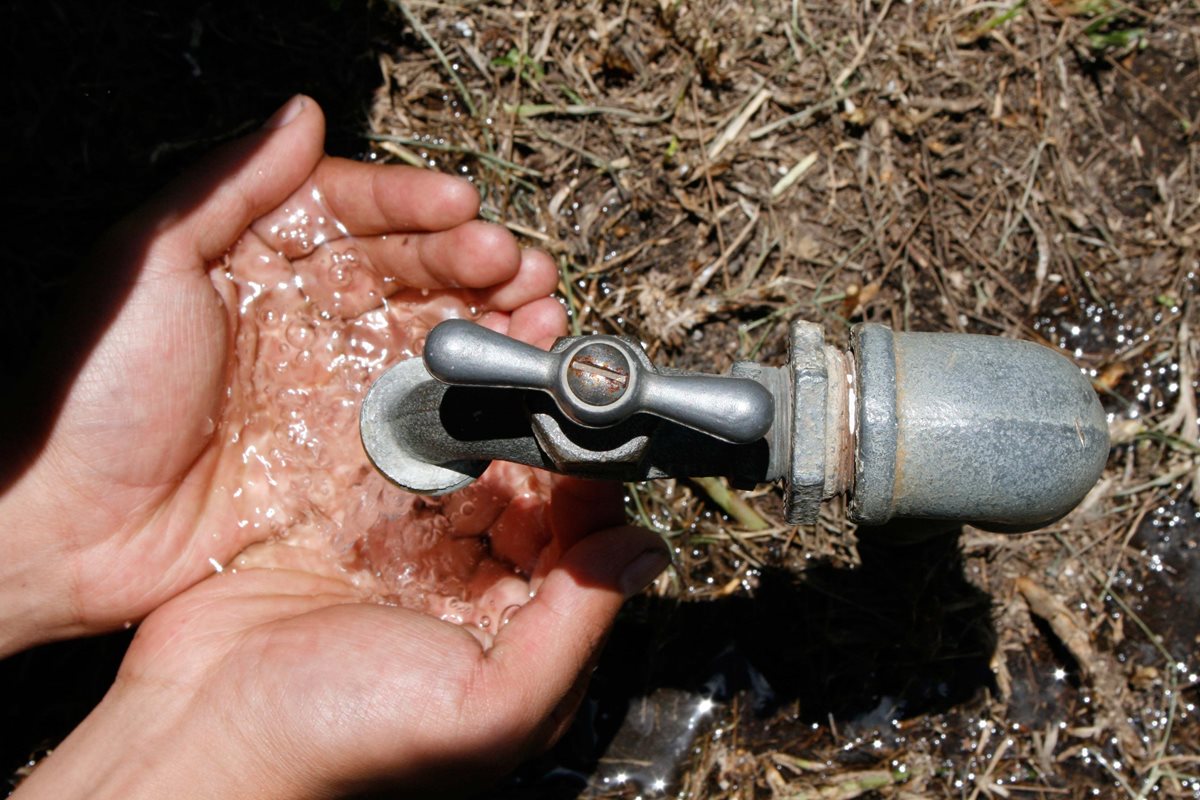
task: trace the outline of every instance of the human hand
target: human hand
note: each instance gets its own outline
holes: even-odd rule
[[[612,529],[578,538],[609,519],[579,514],[580,508],[610,508],[616,486],[561,480],[556,481],[548,517],[553,541],[577,541],[537,584],[536,596],[508,618],[493,636],[407,609],[362,602],[359,591],[346,580],[290,568],[243,568],[207,579],[151,614],[138,631],[113,688],[95,711],[19,788],[16,798],[53,797],[325,797],[360,791],[383,782],[419,796],[448,796],[493,778],[551,741],[563,729],[579,701],[597,651],[624,597],[642,588],[668,561],[659,538],[641,529]]]
[[[249,544],[286,535],[292,543],[323,542],[329,552],[309,564],[336,575],[356,551],[367,579],[378,572],[385,585],[360,587],[363,593],[418,606],[422,598],[398,585],[409,546],[398,546],[415,501],[393,490],[365,463],[355,426],[358,398],[379,370],[419,350],[424,331],[447,316],[477,316],[482,323],[538,343],[563,331],[563,311],[549,296],[558,278],[552,261],[542,253],[521,251],[505,228],[477,221],[478,195],[466,181],[412,168],[375,166],[323,156],[323,117],[313,101],[296,98],[262,130],[222,152],[111,235],[94,259],[95,289],[84,292],[80,310],[93,334],[79,349],[40,453],[0,498],[7,552],[0,569],[0,655],[42,641],[109,629],[139,618],[230,561]],[[503,478],[480,482],[486,508],[455,528],[469,538],[496,520],[508,501],[526,490]],[[431,569],[443,583],[458,566]],[[427,562],[447,556],[430,544]],[[510,566],[528,554],[510,554]]]
[[[649,532],[617,529],[580,537],[621,521],[620,488],[548,478],[523,467],[499,464],[472,487],[445,500],[418,499],[392,488],[368,465],[357,441],[357,406],[366,384],[393,362],[418,351],[425,331],[446,316],[467,316],[522,340],[543,343],[563,330],[562,310],[550,297],[556,271],[544,254],[522,253],[504,229],[475,221],[475,190],[457,180],[404,168],[380,168],[322,157],[320,112],[310,101],[290,123],[244,142],[155,208],[167,221],[130,223],[114,240],[101,264],[124,264],[131,278],[125,296],[70,387],[45,452],[6,498],[6,512],[40,520],[27,550],[50,548],[72,575],[71,618],[61,614],[54,636],[100,629],[164,604],[140,628],[111,693],[20,789],[23,796],[325,795],[388,779],[410,787],[485,779],[552,738],[578,700],[587,669],[624,595],[641,588],[666,562],[661,543]],[[71,489],[53,518],[37,502],[51,485]]]

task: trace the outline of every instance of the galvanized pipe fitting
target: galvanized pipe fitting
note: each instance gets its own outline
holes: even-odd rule
[[[1037,344],[994,337],[928,333],[895,333],[881,325],[868,324],[855,327],[852,340],[859,396],[855,484],[850,514],[864,524],[880,524],[894,517],[921,517],[969,521],[989,527],[1032,528],[1051,522],[1069,512],[1096,482],[1106,462],[1109,446],[1106,418],[1088,379],[1065,357]]]
[[[814,523],[822,500],[848,492],[852,520],[874,526],[899,516],[969,521],[996,529],[1029,529],[1055,520],[1076,505],[1100,475],[1108,452],[1107,421],[1089,382],[1068,359],[1038,344],[962,334],[895,333],[878,324],[855,326],[849,354],[826,344],[820,325],[795,321],[790,330],[790,362],[782,368],[739,361],[727,376],[688,374],[654,367],[636,341],[610,336],[566,337],[546,353],[463,321],[449,321],[429,333],[424,359],[401,363],[380,377],[363,402],[360,424],[365,450],[379,469],[406,490],[438,495],[466,486],[497,458],[580,476],[626,480],[723,474],[739,487],[780,480],[785,483],[784,514],[789,524]]]

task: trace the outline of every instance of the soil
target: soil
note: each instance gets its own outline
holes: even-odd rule
[[[1074,513],[1052,527],[1018,537],[919,524],[857,531],[834,502],[815,526],[785,527],[777,487],[743,494],[750,511],[722,506],[702,485],[684,481],[629,486],[630,517],[660,531],[675,548],[675,568],[624,612],[576,724],[554,751],[524,767],[488,797],[1200,797],[1200,639],[1200,469],[1196,411],[1200,208],[1200,17],[1188,3],[1048,0],[999,4],[883,2],[743,4],[720,0],[537,3],[353,5],[223,12],[206,3],[167,13],[127,2],[94,24],[51,2],[43,12],[9,7],[7,29],[43,32],[9,44],[34,70],[9,90],[24,122],[10,151],[27,155],[7,205],[18,279],[50,299],[69,263],[121,206],[217,140],[231,137],[295,90],[310,91],[333,112],[342,152],[454,171],[477,182],[486,214],[557,257],[573,329],[640,338],[658,363],[719,373],[741,358],[783,363],[788,320],[815,320],[842,346],[853,323],[877,320],[905,330],[966,331],[1029,339],[1060,349],[1090,375],[1110,415],[1113,448],[1103,480]],[[12,768],[61,737],[102,691],[122,638],[28,653],[3,664],[7,714]],[[64,695],[85,662],[62,654],[72,646],[98,658],[84,676],[97,690]],[[90,134],[98,120],[134,132],[121,149]],[[62,214],[82,221],[78,241],[52,236]],[[9,315],[35,327],[46,298]],[[157,78],[142,58],[176,65],[171,78]]]

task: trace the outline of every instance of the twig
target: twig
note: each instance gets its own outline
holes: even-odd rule
[[[788,171],[772,188],[770,194],[773,199],[777,199],[800,179],[816,162],[818,158],[818,154],[814,152],[804,158]]]
[[[409,147],[416,147],[443,152],[448,152],[471,156],[487,162],[496,166],[533,177],[542,177],[542,173],[535,169],[518,164],[476,149],[455,145],[427,141],[378,133],[369,133],[364,137],[372,141],[389,142]],[[421,163],[417,166],[426,166]]]
[[[617,116],[639,125],[651,125],[663,123],[674,114],[674,106],[659,115],[650,115],[615,107],[583,105],[523,104],[504,104],[504,111],[522,118],[556,115],[567,116]]]
[[[711,163],[707,156],[707,150],[704,146],[703,134],[700,127],[700,116],[699,103],[696,97],[696,86],[691,84],[691,100],[693,111],[693,122],[696,133],[697,146],[700,152],[703,177],[706,185],[716,234],[720,251],[724,253],[726,248],[724,234],[721,223],[721,213],[716,191],[712,176]]]
[[[610,173],[630,167],[632,163],[628,156],[623,155],[611,161],[606,160],[602,157],[582,147],[575,145],[549,133],[539,130],[534,130],[534,135],[543,140],[550,142],[570,151],[574,152],[596,167]]]
[[[748,122],[767,100],[773,96],[772,89],[763,86],[751,99],[744,108],[730,123],[718,138],[710,144],[706,157],[711,161],[716,159],[726,146],[736,139]]]
[[[542,242],[544,247],[554,241],[552,237],[542,232],[509,220],[501,220],[500,223],[513,232]]]
[[[865,88],[865,84],[861,83],[853,87],[838,92],[826,99],[795,113],[755,129],[747,135],[752,140],[756,140],[770,134],[779,129],[793,124],[802,125],[826,109],[833,108],[846,99],[858,93]]]
[[[1122,497],[1137,494],[1145,490],[1170,485],[1193,469],[1191,463],[1185,463],[1176,467],[1169,472],[1154,479],[1141,484],[1114,492],[1112,497]]]
[[[722,479],[713,477],[693,477],[693,482],[700,486],[719,507],[742,525],[746,530],[753,531],[765,530],[771,527],[753,508],[733,492]]]
[[[1026,183],[1025,189],[1018,207],[1018,213],[1014,215],[1012,221],[1003,233],[997,246],[998,252],[1006,247],[1008,240],[1019,224],[1020,219],[1024,218],[1024,214],[1027,208],[1033,189],[1044,149],[1050,142],[1044,139],[1039,141],[1030,160],[1031,164],[1029,177]]]
[[[728,250],[724,252],[700,272],[688,293],[688,298],[696,298],[702,292],[716,272],[728,264],[729,260],[743,245],[753,230],[760,216],[760,209],[756,207],[751,217],[730,245]]]
[[[859,47],[853,59],[838,75],[833,82],[834,87],[841,87],[859,67],[870,49],[880,26],[890,10],[892,0],[886,0],[879,12],[867,36]]]
[[[1030,312],[1036,312],[1045,281],[1047,277],[1050,259],[1050,250],[1049,241],[1045,233],[1037,223],[1027,209],[1022,209],[1022,215],[1034,235],[1037,249],[1037,258],[1035,270],[1035,282],[1028,305]]]
[[[441,48],[418,18],[411,11],[403,0],[390,0],[401,12],[405,19],[430,47],[441,64],[447,75],[451,79],[464,102],[472,118],[477,117],[477,111],[468,91]]]
[[[381,149],[399,158],[403,161],[411,166],[423,169],[429,169],[428,163],[423,159],[406,147],[398,143],[384,139],[379,139],[369,134],[367,138],[380,142]]]

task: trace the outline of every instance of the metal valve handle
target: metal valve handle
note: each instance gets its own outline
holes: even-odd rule
[[[764,386],[751,379],[710,375],[664,375],[655,370],[641,349],[617,337],[593,336],[580,340],[560,352],[547,352],[465,320],[448,320],[435,327],[427,336],[423,360],[430,375],[450,385],[538,390],[548,393],[565,415],[581,425],[596,428],[613,426],[639,412],[654,415],[734,444],[748,444],[765,436],[774,420],[774,398]]]

